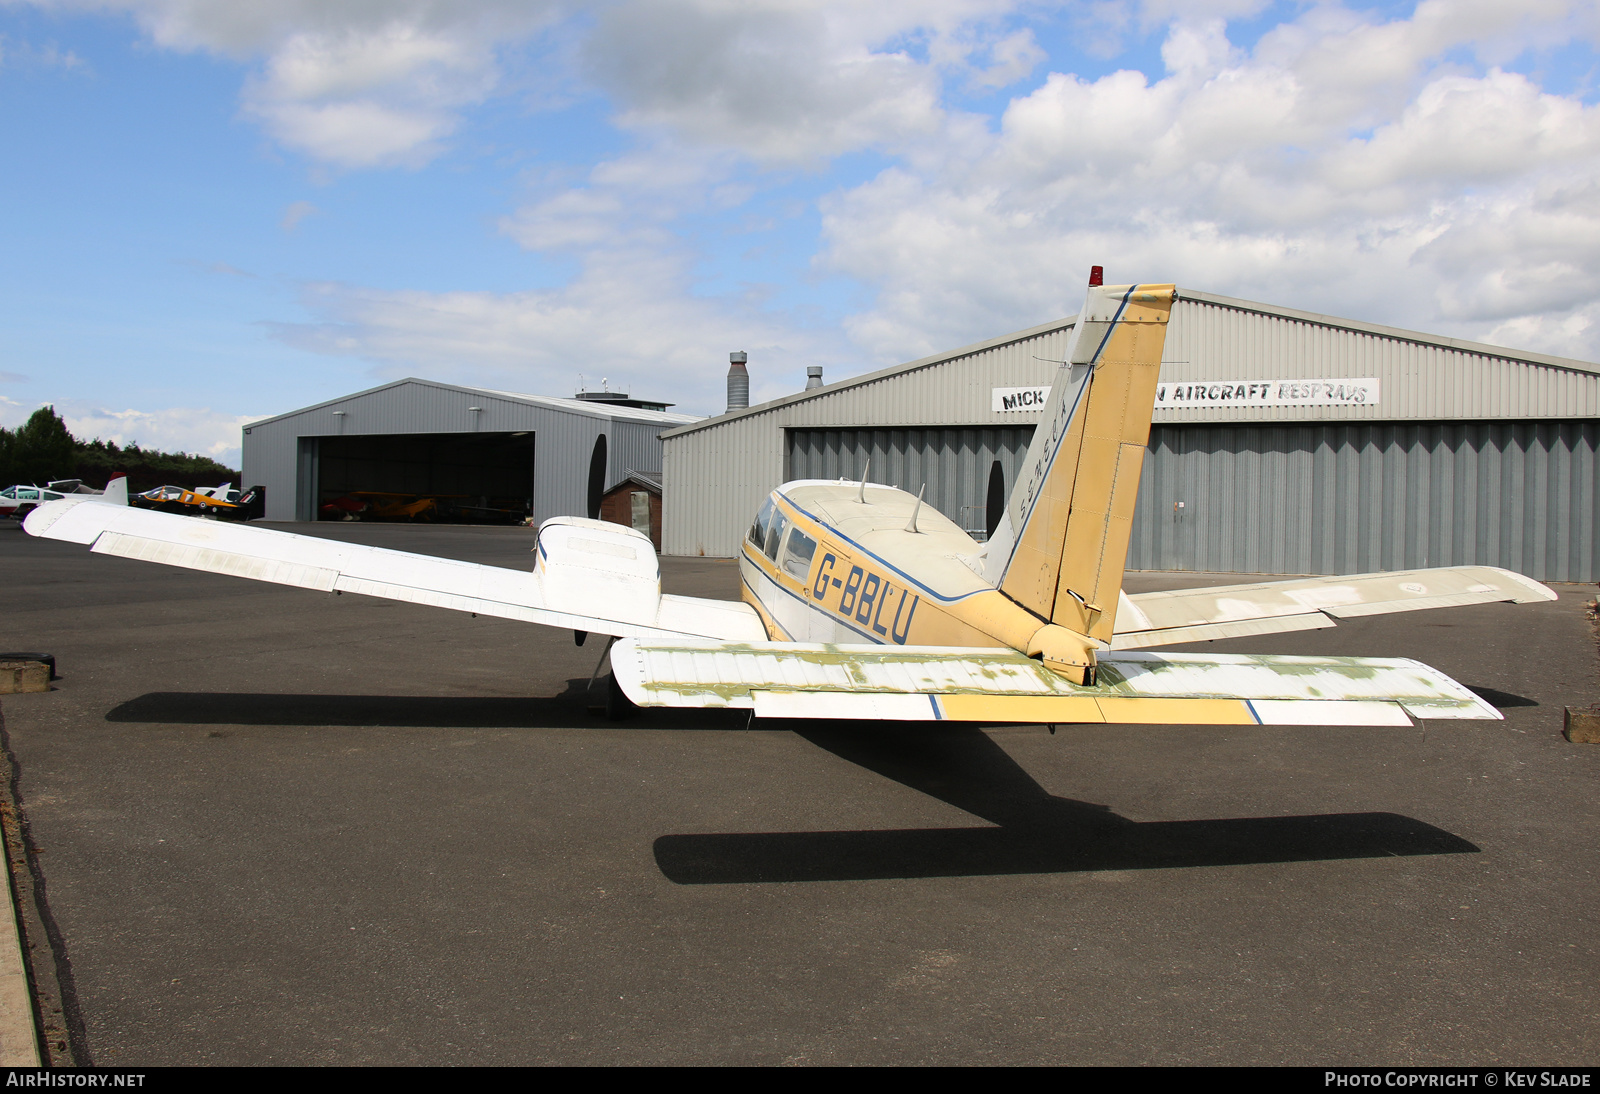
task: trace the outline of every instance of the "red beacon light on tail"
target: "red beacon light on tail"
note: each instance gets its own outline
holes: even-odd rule
[[[1103,277],[1103,267],[1096,265],[1091,267],[1088,284],[1092,287],[1097,286],[1102,286],[1104,282]]]

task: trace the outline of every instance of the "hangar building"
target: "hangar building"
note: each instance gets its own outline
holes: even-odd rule
[[[1600,365],[1419,333],[1180,288],[1172,317],[1128,561],[1130,568],[1244,573],[1337,574],[1464,564],[1496,564],[1546,581],[1600,581],[1600,472]],[[734,556],[753,512],[773,485],[796,478],[860,478],[870,457],[872,479],[915,491],[925,483],[929,502],[982,539],[991,476],[997,464],[1009,493],[1074,321],[1069,318],[671,429],[664,434],[664,553]]]
[[[253,423],[243,429],[243,481],[265,486],[267,520],[315,520],[321,503],[354,491],[480,496],[523,500],[536,520],[557,515],[598,515],[603,495],[632,475],[656,476],[661,468],[660,432],[698,419],[665,411],[665,406],[612,393],[586,393],[573,400],[499,391],[409,378]]]

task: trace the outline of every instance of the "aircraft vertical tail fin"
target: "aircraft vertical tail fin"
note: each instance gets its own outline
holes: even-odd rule
[[[1004,514],[989,543],[986,575],[1004,594],[1046,620],[1103,642],[1111,641],[1165,337],[1175,291],[1172,285],[1092,286]]]
[[[239,498],[238,505],[241,511],[239,519],[246,520],[253,520],[263,518],[265,510],[265,486],[257,485],[252,487]]]
[[[128,480],[125,473],[119,472],[111,477],[104,491],[98,499],[103,502],[118,505],[127,506],[129,502]]]

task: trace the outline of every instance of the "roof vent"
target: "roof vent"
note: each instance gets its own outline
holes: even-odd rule
[[[749,405],[749,376],[746,369],[747,353],[739,350],[729,354],[730,367],[727,377],[727,411],[746,409]]]
[[[823,387],[824,385],[822,378],[823,370],[823,366],[807,366],[807,378],[805,390],[811,390]]]

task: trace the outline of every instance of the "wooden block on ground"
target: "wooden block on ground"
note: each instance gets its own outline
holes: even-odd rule
[[[1564,735],[1570,743],[1591,743],[1600,744],[1600,711],[1577,709],[1566,707],[1565,714]]]
[[[50,690],[50,676],[49,667],[42,662],[28,661],[0,661],[0,694],[47,692]]]

